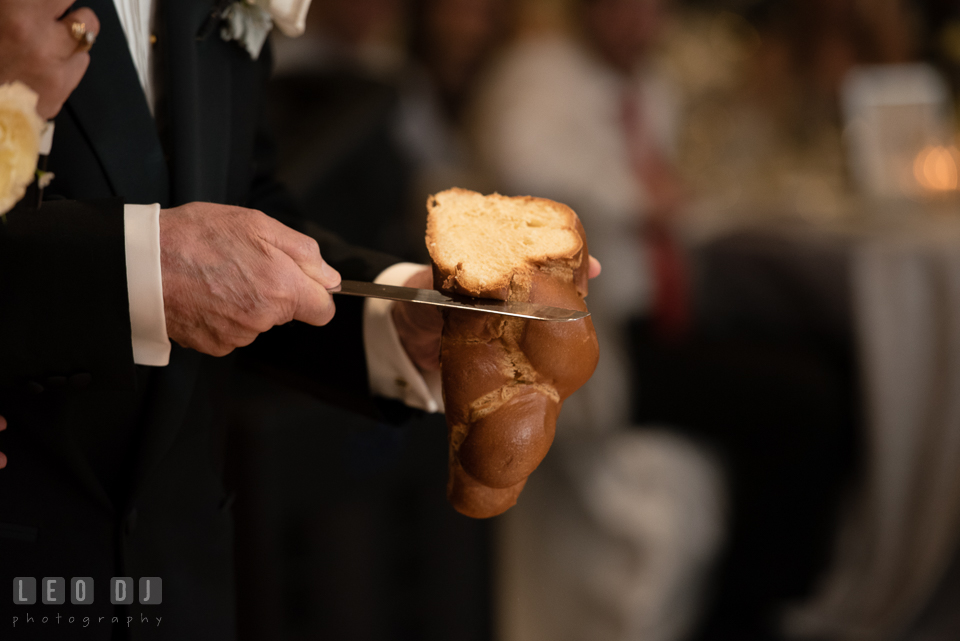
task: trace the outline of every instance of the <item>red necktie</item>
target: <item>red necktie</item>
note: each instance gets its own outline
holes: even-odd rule
[[[663,337],[673,339],[681,338],[688,329],[691,321],[688,272],[682,253],[668,226],[663,221],[663,215],[668,214],[667,209],[676,206],[676,180],[670,165],[658,148],[655,140],[646,125],[641,104],[635,92],[626,89],[622,95],[621,116],[634,174],[638,182],[649,196],[652,206],[644,226],[641,242],[647,244],[654,281],[654,304],[653,313],[656,330]]]

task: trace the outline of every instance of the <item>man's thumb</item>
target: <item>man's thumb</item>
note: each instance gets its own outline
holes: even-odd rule
[[[298,306],[294,314],[294,319],[316,326],[326,325],[333,317],[336,310],[332,296],[324,287],[303,273],[300,279]]]

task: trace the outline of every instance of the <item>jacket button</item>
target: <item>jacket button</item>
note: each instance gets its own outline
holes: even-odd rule
[[[70,376],[67,381],[70,388],[75,391],[83,390],[89,387],[92,381],[92,374],[85,372],[81,372]]]
[[[135,532],[137,525],[137,509],[133,507],[126,517],[124,524],[125,532],[128,536],[133,534]]]

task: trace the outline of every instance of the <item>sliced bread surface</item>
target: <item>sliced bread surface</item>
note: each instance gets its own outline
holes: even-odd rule
[[[455,188],[437,194],[428,201],[427,247],[433,262],[447,278],[443,286],[469,295],[505,298],[514,274],[539,265],[565,263],[574,268],[578,263],[583,242],[578,232],[576,215],[566,206],[549,200],[531,197],[513,198],[497,195],[487,196],[463,189]]]

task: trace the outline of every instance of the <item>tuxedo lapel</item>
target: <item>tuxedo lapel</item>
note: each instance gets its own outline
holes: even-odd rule
[[[237,51],[220,39],[218,30],[202,41],[197,39],[198,31],[209,16],[214,0],[158,0],[157,30],[158,82],[158,118],[161,122],[161,136],[169,156],[170,206],[197,201],[225,203],[230,155],[231,107],[231,71]],[[174,345],[169,366],[151,371],[149,389],[145,405],[141,444],[131,500],[136,500],[179,437],[188,418],[203,357],[197,352]]]
[[[101,22],[101,30],[90,54],[91,63],[83,79],[65,106],[72,112],[99,160],[115,195],[124,198],[126,202],[145,204],[157,202],[166,207],[169,197],[167,168],[154,120],[150,112],[119,21],[112,0],[87,0],[84,4],[94,10]]]
[[[209,16],[214,0],[161,0],[159,22],[163,63],[161,75],[165,121],[168,133],[165,137],[171,148],[171,185],[173,202],[177,204],[194,201],[226,203],[231,136],[231,75],[233,66],[242,50],[221,40],[218,29],[202,40],[196,36]]]

